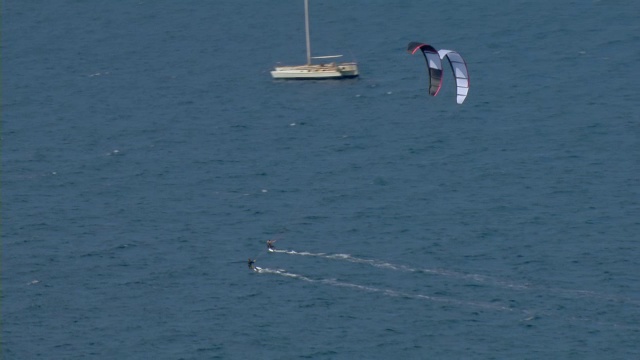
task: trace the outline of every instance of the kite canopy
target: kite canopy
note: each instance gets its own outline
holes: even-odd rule
[[[436,49],[430,45],[416,42],[409,43],[407,51],[413,55],[416,51],[421,50],[426,60],[429,74],[429,94],[432,96],[436,96],[441,88],[442,82],[442,72],[443,74],[441,58]]]
[[[437,51],[441,59],[447,58],[451,66],[454,75],[456,80],[457,92],[457,103],[462,104],[466,98],[469,90],[469,78],[468,69],[466,63],[463,59],[457,52],[450,50],[443,50],[445,49]]]

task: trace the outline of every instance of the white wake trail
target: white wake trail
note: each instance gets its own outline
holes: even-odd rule
[[[277,269],[261,268],[257,267],[256,272],[263,274],[271,274],[304,281],[311,283],[315,283],[373,293],[377,293],[387,296],[427,301],[433,303],[443,303],[464,308],[475,308],[513,313],[522,315],[523,317],[520,321],[527,322],[546,317],[558,316],[558,314],[548,310],[517,309],[494,303],[468,301],[451,298],[421,294],[412,294],[395,290],[357,284],[340,281],[333,279],[313,279],[303,275],[292,273],[282,269]],[[622,324],[600,321],[594,318],[586,317],[569,317],[563,316],[566,320],[574,322],[586,322],[619,328],[625,328],[630,330],[637,331],[638,327],[634,325]]]
[[[411,294],[394,290],[339,281],[332,279],[313,279],[303,275],[292,273],[282,269],[273,269],[256,267],[255,272],[263,274],[269,274],[302,280],[307,282],[324,284],[336,287],[348,288],[363,291],[382,294],[386,296],[397,297],[403,297],[405,298],[452,304],[464,307],[471,307],[511,312],[518,311],[507,307],[494,304],[486,303],[465,301],[456,299],[420,294]],[[530,314],[526,311],[521,311],[526,314]]]
[[[567,296],[575,298],[586,297],[608,301],[608,300],[621,301],[636,305],[640,305],[640,301],[625,297],[607,294],[598,293],[593,291],[566,289],[537,285],[526,283],[518,283],[489,276],[477,274],[471,274],[442,269],[415,268],[404,265],[391,263],[379,260],[358,258],[348,254],[333,254],[306,252],[300,252],[292,250],[275,250],[275,252],[291,255],[319,257],[323,258],[356,263],[366,264],[377,268],[416,273],[424,273],[473,281],[478,283],[485,284],[521,291],[541,290],[563,296]]]

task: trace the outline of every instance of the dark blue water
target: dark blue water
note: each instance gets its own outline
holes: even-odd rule
[[[3,1],[2,6],[2,358],[7,359],[241,359],[252,358],[279,359],[637,359],[640,355],[640,180],[639,4],[634,1],[401,1],[311,1],[312,43],[316,55],[341,53],[360,62],[361,78],[347,81],[273,82],[268,72],[276,63],[299,64],[305,59],[302,1],[172,1],[92,2],[66,1]],[[424,60],[404,52],[410,40],[459,51],[469,65],[472,87],[464,105],[456,105],[452,74],[446,71],[444,88],[437,97],[428,97]],[[267,254],[265,240],[277,237],[278,253]],[[246,258],[257,258],[260,273],[247,270]]]

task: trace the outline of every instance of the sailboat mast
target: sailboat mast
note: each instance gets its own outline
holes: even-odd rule
[[[307,60],[307,65],[311,65],[311,55],[310,40],[309,21],[308,0],[304,0],[305,8],[305,26],[306,38]]]

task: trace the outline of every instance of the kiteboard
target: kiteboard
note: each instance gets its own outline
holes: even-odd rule
[[[275,252],[275,249],[273,248],[268,248],[268,252]]]
[[[260,267],[255,267],[252,269],[256,272],[259,272],[263,269]]]

